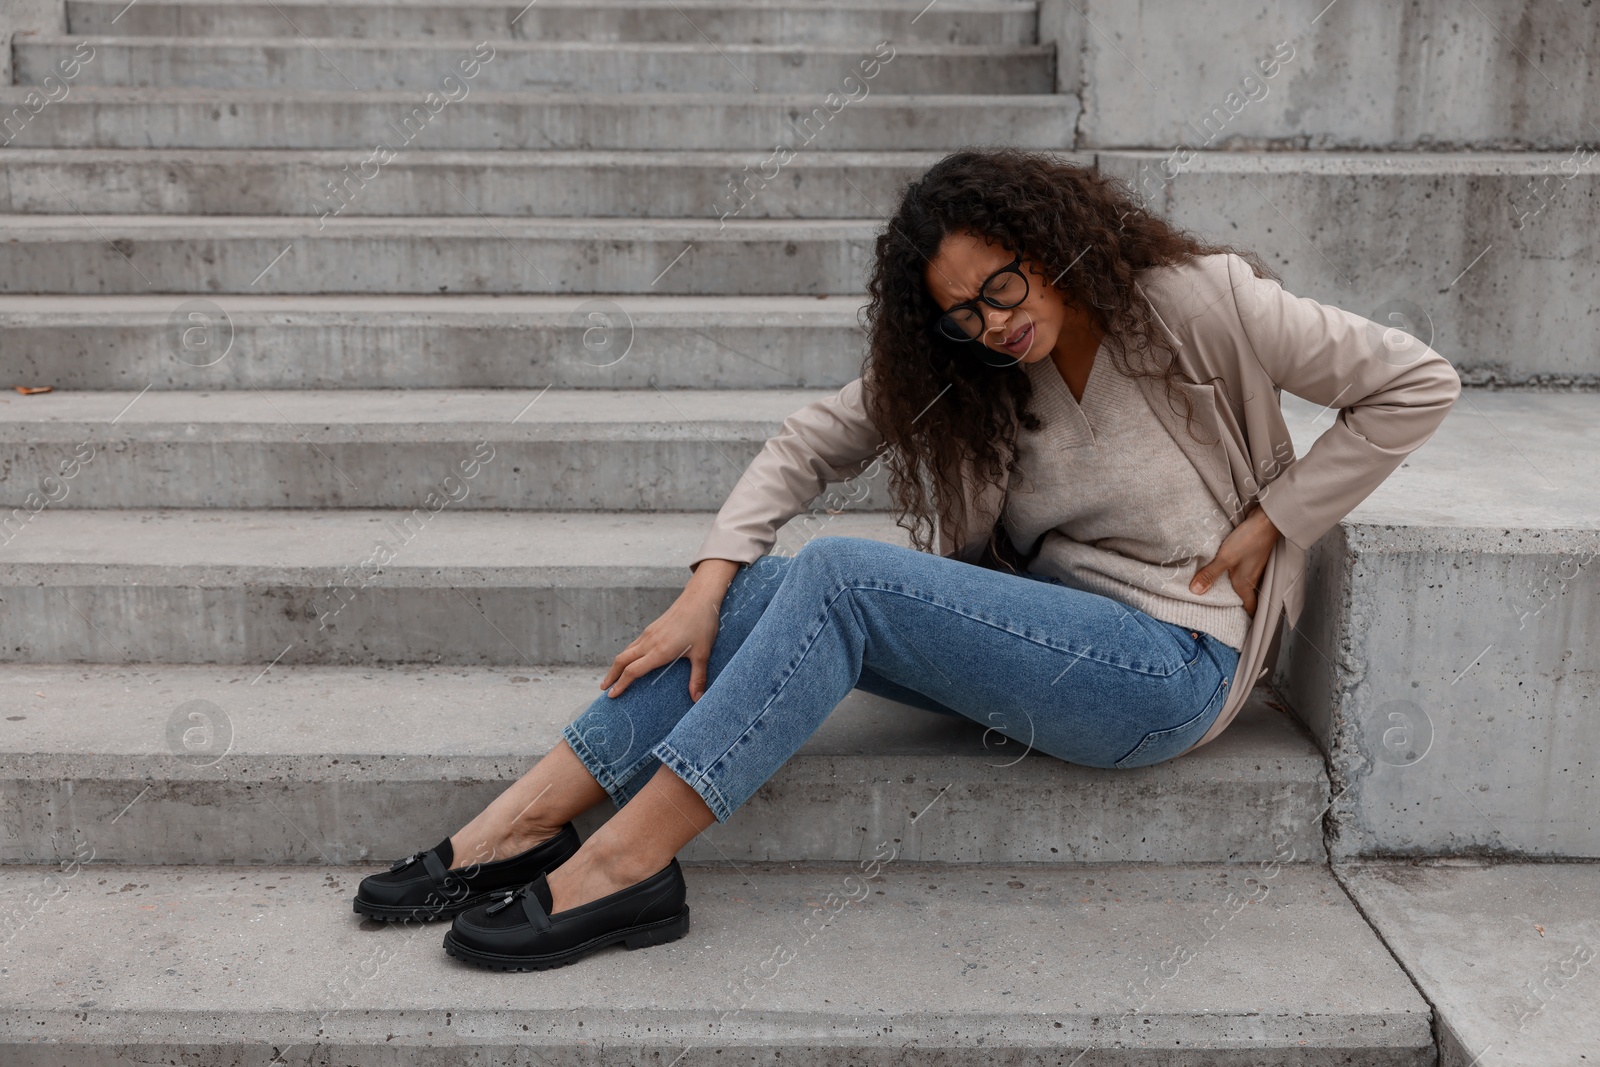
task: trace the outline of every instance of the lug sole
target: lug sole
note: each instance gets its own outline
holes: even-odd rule
[[[620,941],[630,950],[671,942],[684,937],[690,930],[690,908],[686,905],[680,914],[666,920],[624,928],[606,933],[559,953],[531,956],[513,956],[466,948],[455,939],[453,930],[444,937],[444,950],[452,957],[484,968],[501,971],[525,971],[553,969],[569,965],[591,953]]]

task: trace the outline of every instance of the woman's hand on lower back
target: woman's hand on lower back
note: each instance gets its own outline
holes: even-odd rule
[[[613,698],[621,695],[636,679],[649,671],[686,656],[690,663],[689,695],[697,701],[707,688],[708,661],[719,627],[721,600],[739,565],[720,560],[707,560],[702,562],[676,601],[615,657],[600,686]]]
[[[1190,583],[1191,592],[1204,595],[1225,572],[1245,609],[1253,617],[1258,605],[1258,589],[1262,573],[1280,536],[1279,530],[1258,504],[1222,542],[1214,558],[1200,569]]]

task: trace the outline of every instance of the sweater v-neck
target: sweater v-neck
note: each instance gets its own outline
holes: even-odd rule
[[[1024,365],[1030,373],[1034,387],[1034,410],[1043,423],[1042,433],[1051,445],[1058,448],[1093,447],[1097,439],[1085,409],[1097,411],[1106,375],[1111,372],[1103,366],[1107,360],[1103,340],[1095,355],[1085,382],[1082,400],[1075,398],[1057,366],[1050,357]]]

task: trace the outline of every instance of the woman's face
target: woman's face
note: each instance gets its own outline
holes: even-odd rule
[[[1054,287],[1036,262],[1024,256],[1020,265],[1028,280],[1028,295],[1017,307],[999,308],[978,301],[984,329],[979,340],[969,343],[973,346],[981,344],[1004,359],[987,356],[988,363],[1008,362],[1031,363],[1049,357],[1069,319],[1082,317],[1062,292]],[[924,270],[924,281],[933,300],[942,312],[977,297],[986,279],[1012,262],[1016,253],[997,242],[969,232],[959,231],[947,234]]]

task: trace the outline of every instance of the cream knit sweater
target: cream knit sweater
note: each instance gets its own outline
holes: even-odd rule
[[[1023,365],[1033,381],[1034,395],[1029,407],[1044,424],[1038,433],[1018,427],[1017,472],[1008,486],[1003,521],[1015,547],[1025,555],[1043,538],[1029,571],[1053,577],[1071,587],[1113,598],[1155,618],[1208,634],[1236,649],[1243,647],[1251,620],[1225,574],[1204,595],[1195,595],[1187,586],[1197,569],[1211,558],[1233,525],[1152,408],[1137,384],[1117,369],[1104,347],[1097,354],[1080,405],[1049,358]]]

